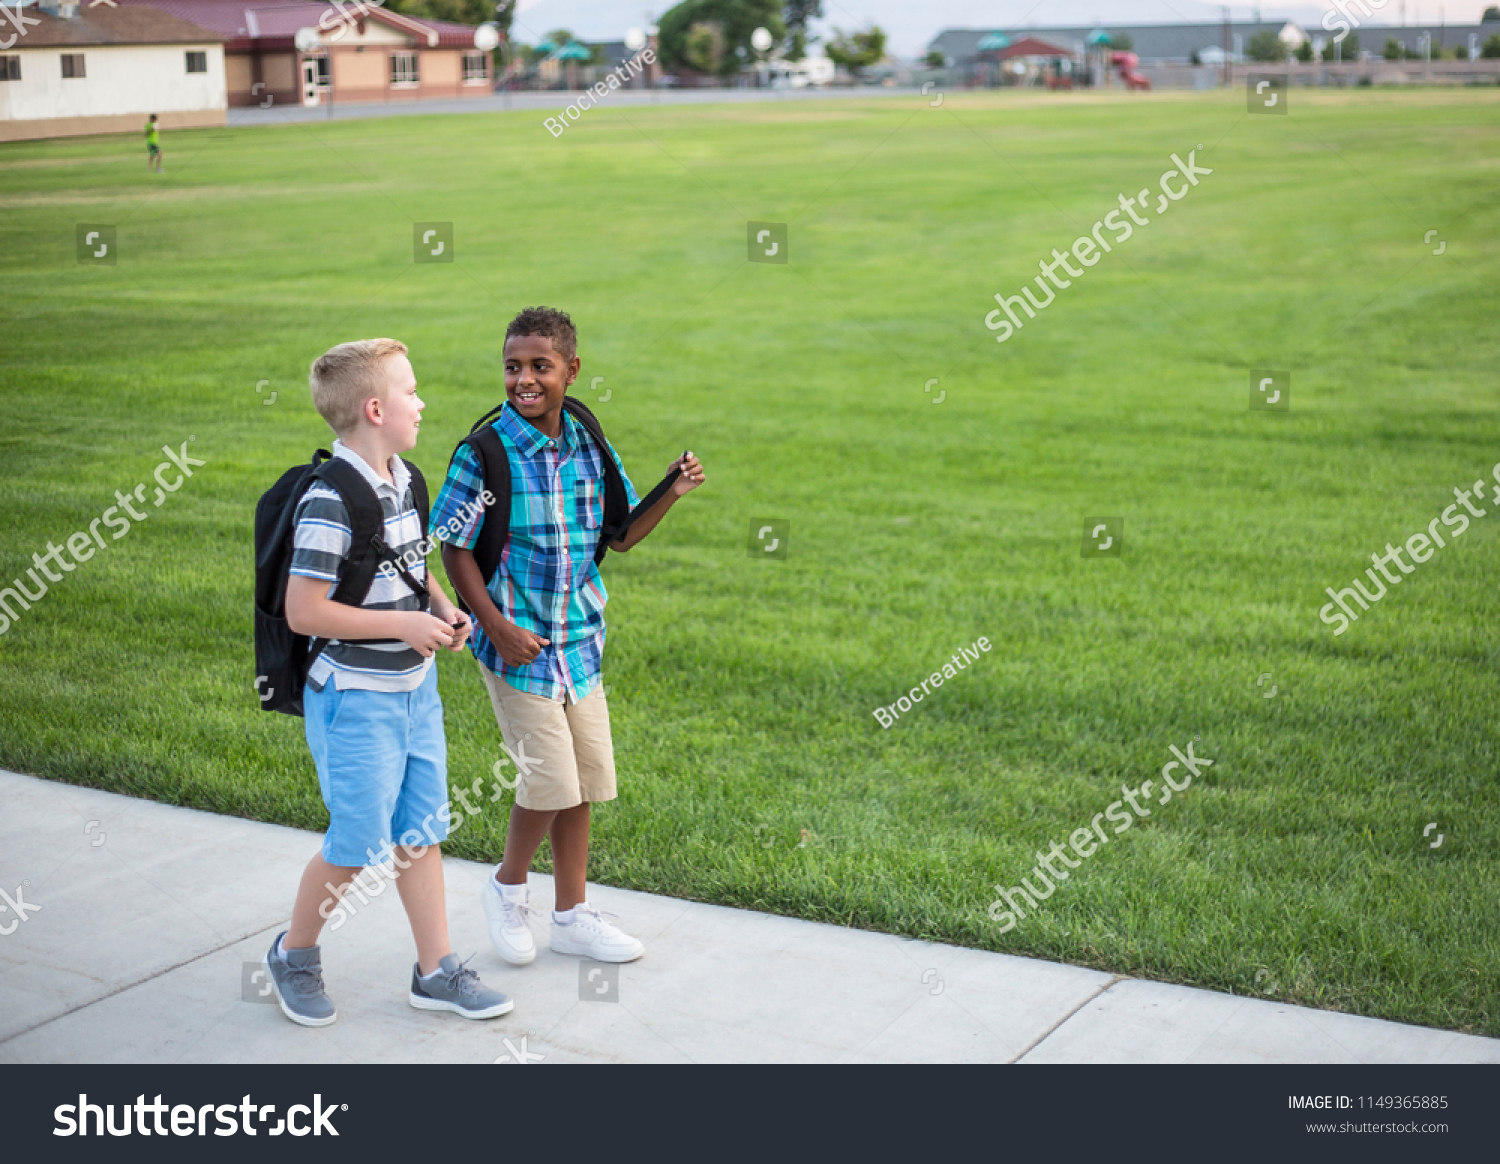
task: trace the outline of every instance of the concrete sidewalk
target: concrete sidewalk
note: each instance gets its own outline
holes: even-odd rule
[[[396,893],[385,891],[324,941],[325,979],[341,1014],[333,1026],[312,1030],[291,1025],[248,976],[286,920],[302,867],[320,843],[317,835],[0,772],[0,887],[16,901],[0,917],[0,1062],[518,1062],[800,1062],[1069,1062],[1500,1063],[1500,1041],[1114,976],[1102,972],[601,887],[590,897],[648,945],[644,959],[618,969],[550,953],[541,924],[537,962],[520,970],[506,966],[490,948],[477,896],[490,867],[459,861],[445,862],[454,950],[517,1002],[511,1015],[484,1023],[414,1011],[405,999],[414,952]],[[551,879],[533,876],[533,905],[551,909]]]

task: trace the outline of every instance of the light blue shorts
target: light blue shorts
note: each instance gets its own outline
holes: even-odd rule
[[[352,689],[339,691],[332,676],[320,693],[308,685],[304,693],[306,739],[317,768],[321,792],[331,818],[321,854],[332,866],[361,867],[384,859],[390,845],[422,846],[446,840],[450,815],[442,705],[437,688],[437,667],[430,667],[422,684],[411,692],[383,692]]]

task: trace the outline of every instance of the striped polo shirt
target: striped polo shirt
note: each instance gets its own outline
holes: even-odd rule
[[[433,662],[403,642],[349,643],[332,640],[308,672],[308,684],[320,692],[332,675],[338,690],[354,689],[406,693],[420,686]],[[305,492],[294,515],[294,550],[289,573],[328,582],[331,599],[351,546],[352,534],[348,513],[336,489],[318,480]],[[410,485],[411,473],[400,457],[392,457],[389,466],[395,485],[384,481],[364,459],[340,441],[334,441],[333,454],[353,465],[377,494],[384,517],[384,540],[398,557],[416,549],[422,538],[422,528]],[[393,571],[377,570],[370,590],[362,604],[363,609],[390,611],[424,610],[424,599]],[[427,583],[425,560],[416,552],[416,563],[407,570],[417,581]]]

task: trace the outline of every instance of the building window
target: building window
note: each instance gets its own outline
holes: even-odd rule
[[[320,89],[326,89],[331,88],[330,57],[325,53],[316,57],[317,69],[317,84]]]
[[[414,52],[396,52],[391,55],[391,86],[396,87],[414,87],[419,84],[418,55]]]
[[[85,78],[85,59],[84,54],[61,54],[62,77],[66,79]]]
[[[207,73],[207,54],[203,51],[186,51],[186,70],[188,74],[199,73]]]
[[[488,80],[488,54],[483,52],[464,52],[463,57],[463,79],[464,83],[481,82]]]
[[[20,59],[17,55],[8,57],[0,57],[0,81],[19,81],[21,77]]]

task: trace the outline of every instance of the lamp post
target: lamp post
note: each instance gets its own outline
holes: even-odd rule
[[[482,53],[490,54],[499,46],[501,38],[497,25],[492,22],[485,22],[476,27],[473,36],[473,43],[476,50]],[[505,103],[508,110],[508,96]]]
[[[294,45],[302,56],[309,56],[320,46],[321,40],[318,30],[310,26],[305,26],[298,29],[294,36]],[[331,119],[333,95],[333,78],[331,57],[328,62],[329,68],[329,92],[328,117]],[[313,89],[315,97],[318,89],[317,66],[315,61],[314,66]]]
[[[624,42],[628,50],[633,54],[638,54],[646,47],[648,40],[646,33],[638,27],[632,27],[625,32]],[[643,79],[643,83],[649,80],[649,73]]]

